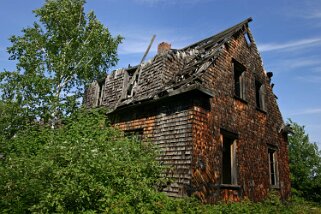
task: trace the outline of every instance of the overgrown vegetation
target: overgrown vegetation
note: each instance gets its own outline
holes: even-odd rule
[[[56,129],[36,123],[21,131],[17,132],[15,137],[9,140],[1,141],[1,150],[6,157],[0,161],[0,205],[2,213],[76,213],[80,212],[95,213],[226,213],[311,213],[317,213],[321,210],[305,204],[301,201],[282,204],[276,195],[272,195],[264,203],[255,203],[248,201],[238,203],[211,205],[203,205],[194,198],[172,199],[157,190],[170,181],[159,176],[163,168],[156,160],[157,150],[149,144],[137,142],[133,139],[124,138],[121,132],[109,126],[105,119],[105,112],[102,108],[89,111],[81,109],[62,121],[62,126]]]
[[[121,133],[105,124],[105,116],[102,111],[95,110],[89,113],[81,110],[63,121],[64,125],[56,129],[36,124],[23,131],[17,133],[14,138],[1,144],[2,151],[4,151],[5,159],[1,161],[0,170],[1,177],[0,184],[0,206],[3,212],[12,213],[23,213],[27,211],[51,213],[56,212],[64,213],[69,212],[92,211],[102,212],[111,210],[116,211],[142,212],[146,210],[152,210],[158,206],[156,202],[164,198],[163,194],[157,192],[157,186],[163,184],[163,179],[158,176],[162,168],[155,160],[155,151],[149,144],[141,144],[121,137]]]

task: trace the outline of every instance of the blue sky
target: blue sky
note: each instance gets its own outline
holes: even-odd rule
[[[151,58],[156,52],[157,44],[163,41],[171,43],[173,48],[180,48],[217,33],[249,17],[253,17],[250,27],[260,51],[266,70],[274,73],[273,80],[275,94],[279,97],[278,102],[284,119],[290,118],[294,121],[305,126],[312,142],[317,142],[321,146],[321,27],[321,0],[271,0],[267,1],[251,0],[122,0],[87,0],[86,11],[94,10],[99,20],[107,26],[113,35],[119,34],[126,38],[119,48],[119,63],[117,67],[126,67],[130,64],[135,65],[140,61],[148,45],[153,34],[157,36],[149,55]],[[45,0],[0,0],[0,69],[15,70],[14,62],[8,61],[8,55],[5,48],[11,45],[8,39],[11,35],[19,35],[23,27],[31,26],[35,18],[31,10],[41,7]]]

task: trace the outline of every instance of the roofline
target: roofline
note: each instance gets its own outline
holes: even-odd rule
[[[250,17],[237,24],[229,28],[214,35],[199,41],[185,47],[179,50],[184,50],[190,48],[199,44],[200,43],[210,40],[215,37],[216,37],[221,34],[225,34],[226,33],[234,28],[236,28],[235,32],[239,31],[239,29],[243,27],[245,25],[252,21],[253,21],[252,17]]]
[[[148,99],[137,101],[137,103],[130,103],[123,105],[118,106],[117,108],[111,111],[106,113],[107,115],[110,114],[114,113],[118,111],[130,108],[144,105],[158,102],[171,97],[177,96],[195,91],[205,95],[209,98],[215,97],[214,96],[209,90],[205,88],[200,85],[190,85],[192,86],[177,89],[170,92],[164,96],[160,97],[156,99],[150,98],[152,99]]]

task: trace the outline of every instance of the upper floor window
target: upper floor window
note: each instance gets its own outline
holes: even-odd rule
[[[256,103],[256,107],[261,110],[266,111],[265,94],[265,89],[264,85],[260,82],[259,81],[255,81],[255,89]]]
[[[245,67],[241,64],[234,60],[233,61],[234,81],[234,84],[235,96],[243,100],[246,100],[246,92],[245,75]]]

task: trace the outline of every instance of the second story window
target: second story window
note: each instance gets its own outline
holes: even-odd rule
[[[261,110],[264,111],[266,111],[265,94],[265,89],[264,85],[260,82],[259,81],[255,81],[255,89],[256,103],[256,107]]]
[[[233,61],[234,81],[234,88],[235,96],[243,100],[246,100],[246,92],[245,75],[245,67],[241,64],[234,60]]]

